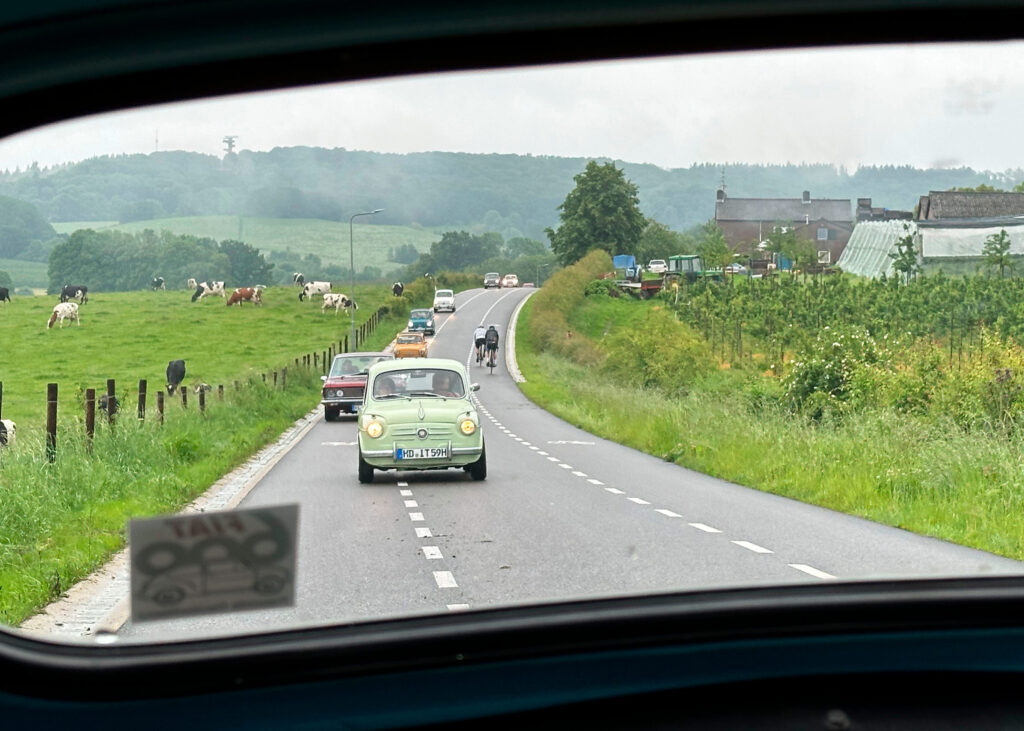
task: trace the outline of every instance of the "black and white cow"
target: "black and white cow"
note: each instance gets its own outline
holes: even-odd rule
[[[82,285],[71,285],[65,284],[62,288],[60,295],[60,302],[65,303],[72,299],[77,299],[83,304],[88,301],[87,292],[87,287]]]
[[[173,395],[175,389],[179,387],[185,376],[185,360],[175,360],[169,362],[166,370],[167,386],[168,394]]]
[[[332,286],[331,282],[315,281],[313,282],[306,282],[299,294],[299,300],[303,301],[305,298],[328,293],[331,291]]]
[[[151,290],[166,290],[165,282],[164,278],[160,277],[155,277],[151,283]]]
[[[190,301],[194,302],[208,295],[219,295],[226,299],[226,294],[224,288],[224,281],[210,281],[199,282],[193,295]]]
[[[12,302],[11,301],[9,292],[9,288],[5,287],[0,287],[0,301]]]
[[[301,287],[305,285],[304,275],[299,272],[293,272],[293,284]]]
[[[334,307],[336,315],[340,308],[347,308],[351,306],[354,310],[358,309],[356,303],[344,294],[338,293],[327,293],[323,295],[322,314],[330,307]]]
[[[396,282],[393,284],[392,291],[394,296],[397,297],[401,296],[404,290],[404,286],[402,282]]]
[[[99,409],[109,414],[117,413],[119,405],[118,400],[116,396],[110,397],[108,402],[108,393],[102,393],[99,399]]]
[[[198,286],[197,282],[195,278],[189,278],[187,281],[187,288],[191,290],[195,290]]]
[[[0,446],[5,447],[13,446],[16,428],[16,424],[13,420],[7,419],[0,419]]]

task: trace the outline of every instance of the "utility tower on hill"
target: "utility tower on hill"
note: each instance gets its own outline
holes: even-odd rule
[[[233,154],[235,143],[237,136],[233,135],[229,135],[224,137],[222,141],[225,146],[225,154],[228,155]]]

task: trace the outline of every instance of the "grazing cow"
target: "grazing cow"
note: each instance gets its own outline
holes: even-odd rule
[[[169,362],[166,370],[167,390],[169,395],[173,395],[176,388],[180,385],[184,378],[185,374],[185,360],[175,360]]]
[[[110,397],[109,402],[108,401],[108,394],[102,393],[99,399],[99,409],[110,414],[117,413],[119,405],[118,400],[116,396]]]
[[[155,277],[151,283],[151,290],[166,290],[164,278],[160,277]]]
[[[332,286],[330,282],[314,281],[305,284],[299,295],[299,300],[302,301],[306,298],[321,294],[329,293]]]
[[[87,294],[87,287],[80,285],[69,285],[65,284],[62,288],[60,295],[60,302],[65,303],[72,299],[77,299],[83,304],[88,301]]]
[[[192,290],[196,289],[198,285],[196,280],[193,278],[189,278],[187,281],[187,287]]]
[[[359,309],[356,303],[344,294],[337,294],[327,293],[323,295],[322,314],[330,307],[334,307],[336,314],[341,307],[347,308],[351,306],[355,310]]]
[[[401,296],[404,290],[404,286],[402,282],[395,282],[392,287],[393,295],[397,297]]]
[[[15,434],[16,424],[13,420],[7,419],[0,419],[0,446],[8,447],[13,446]]]
[[[245,301],[250,301],[255,305],[262,305],[262,293],[259,288],[251,287],[245,287],[243,288],[236,288],[227,300],[226,305],[231,306],[236,303],[240,304]]]
[[[80,327],[79,312],[79,304],[72,302],[64,302],[56,305],[48,321],[47,329],[51,329],[55,321],[59,320],[62,329],[65,319],[74,320]]]
[[[293,284],[301,287],[305,285],[304,275],[298,271],[293,274]]]
[[[11,301],[9,293],[9,288],[5,287],[0,287],[0,301],[4,301],[9,302]]]
[[[226,298],[224,287],[224,281],[214,281],[210,282],[204,281],[198,284],[192,297],[191,301],[194,302],[208,295],[219,295]]]

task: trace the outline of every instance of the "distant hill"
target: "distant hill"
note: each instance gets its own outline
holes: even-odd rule
[[[574,185],[573,178],[585,168],[586,158],[433,152],[396,154],[292,146],[264,152],[243,151],[221,158],[196,153],[174,152],[100,157],[58,167],[0,173],[0,194],[32,203],[48,221],[131,221],[198,216],[319,219],[344,223],[354,213],[383,207],[372,223],[428,228],[483,228],[501,233],[506,239],[521,235],[543,240],[545,227],[558,225],[558,207]],[[654,165],[617,162],[638,187],[642,212],[680,231],[713,217],[715,194],[723,175],[730,197],[797,197],[806,189],[816,198],[872,198],[875,206],[910,210],[927,191],[986,184],[1008,189],[1024,178],[1024,171],[978,172],[967,168],[922,170],[906,166],[864,167],[853,173],[824,164],[779,165],[703,164],[668,171]]]

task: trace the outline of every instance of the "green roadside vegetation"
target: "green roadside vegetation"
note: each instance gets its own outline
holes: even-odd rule
[[[125,545],[127,522],[133,518],[176,512],[307,414],[319,402],[322,367],[296,367],[293,359],[337,345],[350,331],[345,315],[322,314],[316,302],[298,302],[297,288],[279,287],[266,291],[264,307],[226,307],[220,297],[193,303],[184,292],[99,293],[80,308],[84,325],[46,331],[45,322],[53,298],[26,298],[9,307],[2,322],[8,347],[0,359],[3,382],[3,416],[18,422],[14,445],[0,452],[0,623],[16,626],[93,571]],[[424,278],[408,284],[402,297],[394,298],[387,284],[357,285],[357,326],[379,310],[382,314],[377,327],[359,347],[363,350],[382,350],[405,325],[410,307],[430,305],[434,283]],[[207,395],[205,414],[198,411],[198,396],[190,391],[187,408],[177,396],[166,398],[163,425],[156,416],[156,393],[163,385],[167,361],[178,358],[186,359],[186,387],[205,381],[216,389]],[[115,377],[122,410],[111,428],[99,410],[91,450],[85,434],[83,392],[86,387],[102,392],[108,377]],[[52,464],[47,460],[44,431],[46,382],[57,381],[60,387],[56,458]],[[441,273],[436,284],[459,290],[478,285],[477,277]],[[136,419],[138,379],[149,379],[146,420]],[[287,367],[287,379],[264,381],[262,375]],[[225,384],[224,400],[217,397],[218,384]]]
[[[594,252],[555,275],[524,307],[517,330],[517,357],[527,382],[521,388],[535,402],[577,426],[689,468],[744,485],[1017,559],[1024,559],[1024,352],[1020,345],[1021,280],[920,278],[911,282],[858,282],[847,278],[709,283],[669,290],[650,302],[610,296],[594,280],[612,267],[607,254]]]

